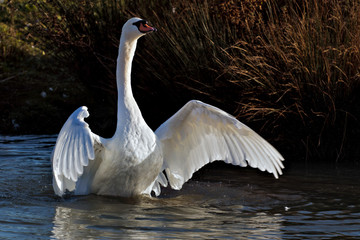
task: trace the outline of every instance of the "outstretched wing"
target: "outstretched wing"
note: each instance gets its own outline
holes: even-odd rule
[[[182,185],[193,175],[193,173],[208,163],[217,160],[223,160],[227,163],[242,166],[250,166],[273,174],[278,179],[278,174],[282,174],[281,168],[285,168],[282,163],[284,159],[276,149],[260,136],[248,127],[229,114],[217,108],[199,101],[192,100],[183,107],[156,130],[156,134],[163,144],[163,149],[165,170],[171,187],[175,189],[181,189]]]
[[[155,196],[159,196],[161,192],[161,185],[162,187],[166,187],[168,186],[168,182],[163,172],[160,172],[157,178],[156,178],[152,184],[150,184],[148,188],[143,192],[141,193],[151,196],[151,192],[154,192],[155,194]]]
[[[94,160],[96,157],[96,152],[103,148],[102,142],[103,140],[97,135],[91,132],[91,131],[84,119],[89,116],[87,109],[84,105],[72,113],[62,128],[58,136],[52,157],[52,163],[54,179],[53,184],[54,190],[57,195],[62,196],[66,190],[71,191],[75,190],[76,184],[80,176],[82,176],[85,167],[89,165],[89,160]],[[84,192],[84,189],[79,191]]]

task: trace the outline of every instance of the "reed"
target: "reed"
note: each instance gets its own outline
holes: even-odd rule
[[[267,2],[266,11],[267,21],[262,24],[256,26],[257,37],[251,36],[255,29],[245,28],[245,35],[250,36],[225,49],[225,60],[218,60],[224,70],[225,78],[239,84],[243,90],[242,98],[239,102],[239,115],[251,120],[264,122],[264,127],[281,127],[286,126],[287,130],[281,130],[284,138],[291,139],[291,143],[302,142],[304,152],[312,153],[314,158],[339,158],[344,156],[344,140],[354,138],[347,124],[350,118],[351,126],[357,129],[359,112],[356,106],[360,101],[356,96],[359,94],[360,46],[359,16],[360,4],[355,1],[325,1],[321,2],[308,0],[303,2],[293,1],[284,6],[279,6],[272,2]]]
[[[149,124],[155,128],[187,101],[193,97],[216,105],[233,114],[259,131],[285,152],[298,158],[331,159],[337,161],[359,155],[359,150],[352,142],[360,132],[359,124],[360,108],[359,88],[360,74],[360,2],[351,0],[347,1],[333,0],[326,1],[304,0],[277,1],[273,0],[209,0],[205,1],[191,0],[179,2],[161,1],[150,1],[82,0],[74,2],[59,0],[33,2],[39,14],[29,30],[33,36],[39,39],[37,47],[50,54],[61,63],[70,66],[74,75],[102,99],[101,105],[92,101],[96,112],[103,111],[108,123],[95,127],[101,130],[114,128],[116,96],[115,77],[116,56],[122,24],[130,17],[136,15],[148,20],[160,31],[140,41],[135,60],[133,76],[136,97]],[[153,115],[154,106],[160,106],[159,114]]]
[[[317,159],[342,159],[357,150],[344,150],[356,136],[355,132],[359,132],[358,116],[360,68],[360,39],[359,16],[360,4],[356,1],[308,1],[289,1],[280,6],[276,1],[264,1],[260,8],[242,21],[237,23],[232,18],[220,17],[219,12],[225,11],[213,2],[196,2],[188,3],[179,14],[173,13],[168,15],[165,21],[159,18],[154,18],[159,22],[163,22],[160,34],[153,38],[152,46],[159,44],[163,47],[155,51],[150,47],[144,56],[154,56],[146,63],[150,73],[157,73],[152,77],[171,83],[172,89],[182,88],[202,99],[220,106],[269,136],[277,136],[287,149],[298,148],[303,155]],[[151,64],[159,59],[169,59],[173,61],[162,61],[157,65]],[[241,4],[237,9],[241,12],[244,8]]]

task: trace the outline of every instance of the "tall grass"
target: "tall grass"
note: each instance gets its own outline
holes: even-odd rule
[[[58,130],[59,124],[57,120],[63,118],[65,113],[68,109],[78,105],[83,99],[84,86],[78,82],[73,73],[70,73],[64,63],[54,59],[51,51],[42,47],[42,44],[48,40],[42,38],[38,38],[38,34],[32,32],[32,28],[37,24],[39,15],[43,14],[32,1],[22,0],[15,1],[2,1],[0,4],[0,97],[0,134],[20,134],[53,133]]]
[[[194,2],[186,4],[178,14],[173,12],[166,17],[166,21],[160,18],[155,18],[156,22],[161,22],[161,33],[149,40],[152,47],[160,44],[161,48],[154,51],[148,48],[147,55],[153,57],[147,65],[151,74],[156,73],[155,77],[172,83],[173,89],[180,86],[189,91],[195,96],[215,104],[235,114],[240,119],[252,125],[270,137],[277,136],[288,150],[296,148],[305,155],[320,159],[339,159],[346,156],[348,152],[357,150],[343,150],[352,142],[359,130],[359,114],[360,50],[360,14],[360,3],[356,1],[289,1],[279,6],[276,1],[264,1],[263,5],[241,22],[234,22],[233,18],[220,17],[219,13],[225,11],[213,2]],[[158,66],[153,63],[162,59],[171,59],[171,61],[161,61]],[[244,7],[239,5],[238,9],[241,14]]]
[[[277,1],[273,0],[253,1],[190,0],[181,2],[151,1],[82,0],[74,2],[54,0],[50,2],[37,1],[36,5],[41,13],[31,29],[33,35],[42,40],[42,49],[52,52],[58,61],[71,66],[79,79],[91,88],[98,97],[92,104],[102,118],[93,122],[106,122],[95,126],[98,130],[115,128],[116,114],[115,62],[122,24],[130,17],[136,15],[149,20],[159,31],[139,41],[133,74],[135,95],[149,124],[155,128],[189,99],[197,98],[216,105],[233,114],[278,144],[281,149],[299,158],[342,159],[349,153],[358,156],[360,151],[351,143],[360,132],[359,123],[360,109],[359,105],[360,55],[360,2],[331,0],[326,1],[304,0]]]
[[[267,22],[257,26],[256,31],[259,35],[255,37],[251,36],[253,29],[246,28],[249,38],[242,39],[238,42],[224,50],[228,61],[219,60],[226,74],[225,79],[230,79],[239,84],[244,91],[243,99],[240,103],[239,116],[244,116],[251,120],[260,120],[267,119],[269,124],[264,123],[264,127],[277,126],[282,127],[286,126],[287,130],[280,130],[287,139],[293,138],[292,142],[296,142],[301,139],[305,151],[312,153],[317,157],[326,158],[337,158],[344,154],[343,149],[345,136],[351,138],[352,130],[347,129],[349,117],[353,128],[358,129],[358,111],[360,70],[360,18],[358,13],[360,5],[357,1],[321,1],[293,1],[282,7],[277,6],[274,2],[267,2],[266,14],[268,18]]]

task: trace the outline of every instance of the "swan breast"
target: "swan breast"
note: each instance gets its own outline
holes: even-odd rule
[[[134,159],[134,154],[130,154],[126,151],[122,152],[118,151],[115,157],[113,151],[105,151],[104,159],[99,167],[94,179],[92,186],[92,192],[101,195],[107,195],[129,197],[138,195],[145,191],[150,184],[155,180],[162,168],[163,162],[161,141],[157,140],[156,141],[153,147],[153,151],[147,155],[145,159]]]

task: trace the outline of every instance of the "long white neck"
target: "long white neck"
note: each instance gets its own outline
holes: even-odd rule
[[[119,52],[117,63],[117,73],[116,71],[118,94],[118,106],[117,123],[117,127],[116,134],[124,131],[124,128],[127,128],[130,123],[135,123],[143,120],[141,113],[135,100],[132,93],[131,82],[131,75],[132,63],[137,43],[137,39],[129,40],[125,39],[122,34],[120,41]]]

